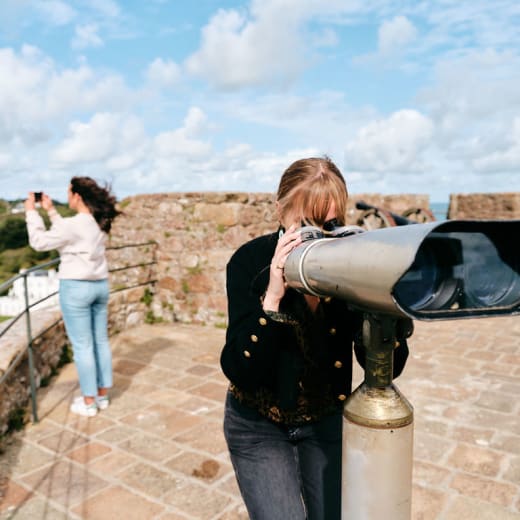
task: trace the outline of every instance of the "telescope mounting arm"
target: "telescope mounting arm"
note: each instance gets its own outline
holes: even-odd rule
[[[394,369],[394,350],[399,347],[399,340],[407,338],[411,336],[413,332],[413,322],[408,319],[401,319],[390,315],[377,313],[364,313],[363,326],[362,332],[363,336],[363,344],[365,348],[365,372],[364,381],[367,386],[371,388],[385,388],[392,384]]]

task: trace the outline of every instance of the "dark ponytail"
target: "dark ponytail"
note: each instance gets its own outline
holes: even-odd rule
[[[97,184],[92,178],[75,176],[71,180],[71,191],[80,195],[84,203],[88,208],[92,214],[101,230],[109,234],[113,220],[122,212],[117,210],[115,206],[117,201],[115,196],[111,192],[110,186],[102,187]]]

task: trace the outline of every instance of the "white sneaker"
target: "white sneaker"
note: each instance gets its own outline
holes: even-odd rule
[[[89,405],[85,404],[83,397],[79,395],[73,402],[70,407],[71,412],[75,413],[75,414],[88,417],[92,417],[96,415],[98,411],[98,408],[95,401]]]
[[[97,395],[95,399],[96,404],[99,410],[105,410],[109,407],[110,401],[108,395],[101,396]]]

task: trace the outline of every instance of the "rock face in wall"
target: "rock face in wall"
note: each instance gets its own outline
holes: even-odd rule
[[[241,244],[254,237],[276,229],[277,225],[273,215],[272,195],[264,194],[203,193],[140,195],[126,199],[120,204],[125,214],[117,219],[112,229],[111,244],[156,241],[156,279],[155,294],[150,307],[151,319],[162,319],[166,321],[174,321],[208,323],[225,323],[226,306],[225,287],[225,266],[233,251]]]
[[[450,195],[450,200],[448,214],[449,219],[520,219],[520,192],[509,192],[511,193],[471,194],[454,194]]]
[[[157,244],[156,257],[157,263],[155,276],[158,281],[149,313],[150,319],[199,323],[208,323],[218,326],[225,326],[227,309],[225,286],[225,267],[232,254],[241,245],[252,238],[277,230],[278,224],[273,195],[264,193],[169,193],[163,194],[140,195],[124,199],[120,205],[125,214],[116,220],[111,233],[111,244],[117,244],[155,240]],[[355,223],[362,212],[355,209],[356,200],[361,200],[400,214],[411,208],[429,208],[429,203],[427,195],[395,195],[362,194],[350,196],[347,214],[350,223]]]
[[[11,364],[19,355],[24,356],[0,387],[0,436],[7,430],[11,414],[26,404],[30,394],[30,388],[28,362],[28,354],[25,348],[27,344],[27,334],[23,318],[2,337],[2,350],[0,354],[0,376],[6,373]],[[33,333],[36,332],[35,336],[42,331],[42,335],[33,341],[33,355],[34,377],[36,388],[45,383],[58,365],[67,345],[67,341],[60,312],[56,309],[45,309],[31,313],[31,322]]]

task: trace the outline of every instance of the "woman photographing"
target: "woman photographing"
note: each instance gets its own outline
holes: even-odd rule
[[[75,399],[70,408],[73,413],[89,417],[95,416],[99,410],[107,408],[109,404],[108,390],[112,385],[112,359],[108,335],[108,313],[107,308],[109,295],[108,268],[105,253],[105,244],[113,221],[120,212],[115,208],[116,200],[108,188],[100,187],[91,177],[72,177],[68,189],[68,206],[77,212],[76,216],[64,218],[54,208],[51,198],[46,193],[41,194],[41,206],[47,213],[51,222],[51,228],[47,230],[42,218],[36,210],[34,193],[30,192],[25,204],[27,228],[31,247],[38,251],[58,250],[60,255],[59,278],[59,299],[67,334],[71,342],[82,395]]]

